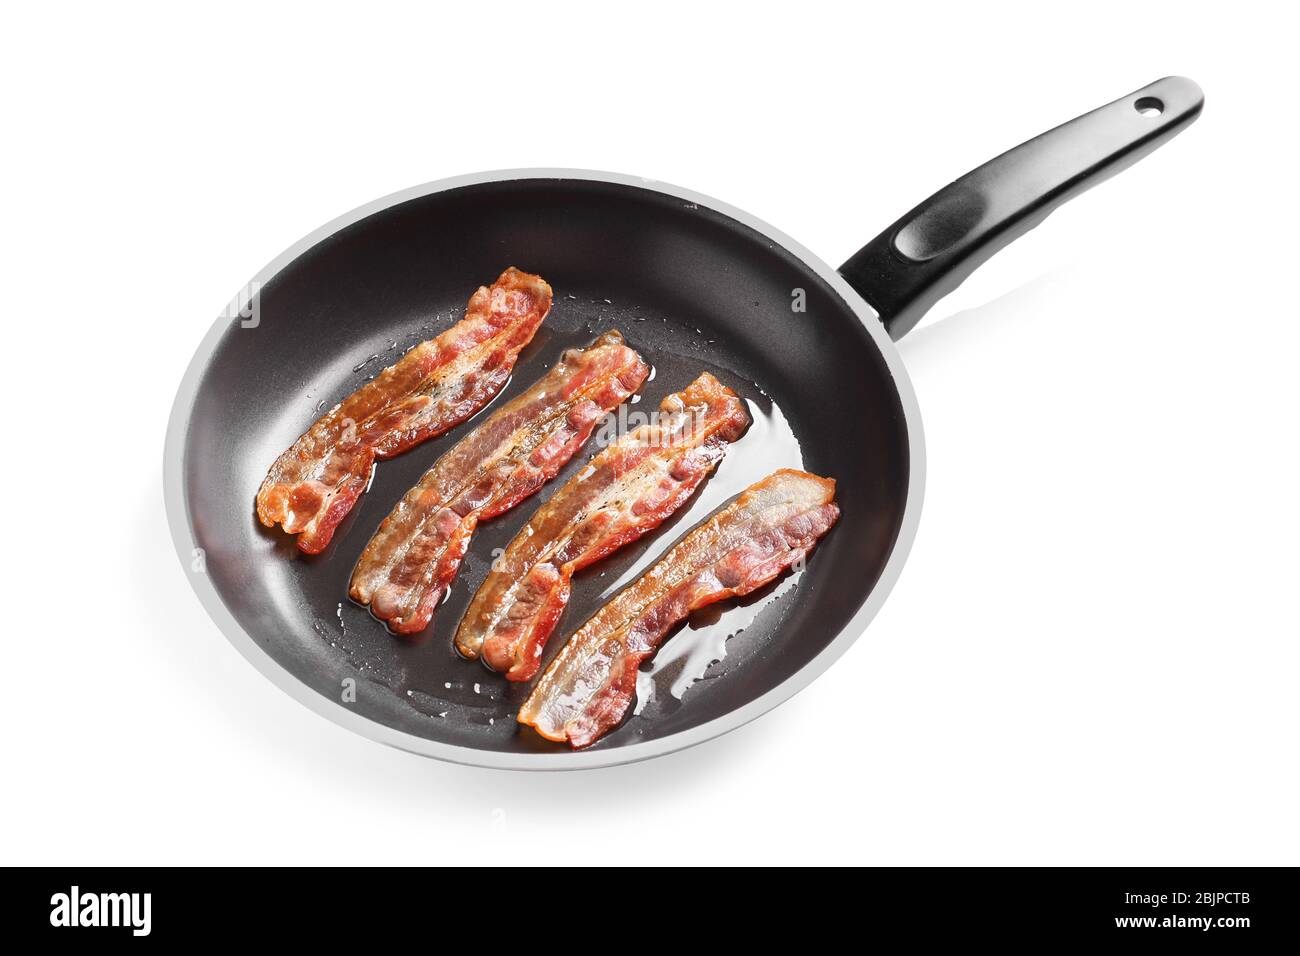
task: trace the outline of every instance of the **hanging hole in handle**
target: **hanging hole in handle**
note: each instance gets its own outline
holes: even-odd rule
[[[1135,110],[1140,114],[1147,117],[1153,117],[1158,116],[1163,112],[1164,106],[1163,102],[1159,99],[1155,97],[1142,97],[1137,100],[1134,105]]]

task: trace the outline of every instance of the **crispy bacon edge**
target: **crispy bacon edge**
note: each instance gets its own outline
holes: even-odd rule
[[[554,297],[550,286],[538,276],[509,267],[490,288],[481,286],[470,298],[464,318],[436,338],[422,342],[322,416],[272,465],[256,496],[257,517],[267,528],[280,524],[287,533],[298,535],[299,550],[319,554],[329,543],[337,527],[367,487],[374,462],[394,456],[461,423],[483,408],[506,385],[520,351],[527,345],[549,312]]]
[[[676,625],[697,608],[758,589],[805,556],[838,519],[834,480],[784,468],[751,486],[734,501],[688,533],[644,575],[610,601],[577,630],[541,678],[517,715],[517,720],[551,741],[567,741],[575,749],[589,746],[621,722],[635,695],[637,670]]]
[[[456,633],[456,648],[465,657],[481,657],[488,666],[516,682],[531,680],[540,668],[542,650],[568,603],[573,574],[643,536],[678,510],[722,460],[729,443],[737,441],[751,422],[743,400],[706,371],[683,390],[666,396],[660,404],[657,420],[636,428],[605,449],[542,505],[508,546],[473,599]]]
[[[505,512],[549,481],[587,440],[598,421],[638,389],[649,374],[649,367],[637,352],[624,344],[621,334],[611,330],[587,348],[569,350],[549,373],[482,423],[437,462],[402,499],[372,537],[354,569],[349,592],[353,600],[365,605],[396,634],[415,634],[425,629],[456,573],[477,523]]]

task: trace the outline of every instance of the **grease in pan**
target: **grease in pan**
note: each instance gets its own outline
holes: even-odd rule
[[[756,590],[802,559],[839,518],[834,481],[801,471],[782,469],[746,489],[739,497],[692,530],[636,582],[616,596],[575,632],[534,688],[516,718],[549,740],[566,741],[574,748],[587,747],[621,722],[634,697],[638,669],[679,622],[699,607]]]

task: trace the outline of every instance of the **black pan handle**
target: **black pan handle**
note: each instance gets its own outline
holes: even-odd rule
[[[910,330],[927,310],[999,250],[1040,223],[1053,209],[1145,156],[1189,125],[1203,109],[1203,93],[1192,80],[1169,76],[1051,130],[1003,154],[963,176],[921,203],[851,257],[838,271],[878,312],[891,337],[897,339]]]

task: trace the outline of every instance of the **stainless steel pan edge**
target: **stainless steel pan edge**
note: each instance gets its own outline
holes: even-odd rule
[[[897,349],[875,311],[836,270],[790,237],[749,213],[700,193],[647,178],[600,171],[557,168],[535,168],[492,171],[448,178],[394,193],[359,207],[327,223],[288,248],[247,283],[245,289],[265,283],[306,251],[340,230],[379,211],[422,196],[473,185],[522,179],[560,179],[597,181],[648,190],[705,207],[737,221],[784,247],[833,288],[860,320],[877,347],[896,386],[904,416],[909,445],[908,487],[897,538],[881,575],[862,606],[824,650],[776,688],[728,714],[672,736],[607,750],[564,753],[511,754],[447,745],[389,728],[350,711],[345,703],[317,694],[271,658],[235,620],[206,574],[193,563],[196,543],[182,477],[186,437],[199,383],[218,342],[239,311],[242,296],[237,296],[211,327],[192,359],[177,390],[167,429],[164,454],[164,500],[173,543],[185,573],[205,610],[233,646],[269,680],[311,710],[360,735],[407,751],[455,763],[505,770],[578,770],[625,764],[665,755],[715,738],[762,716],[806,687],[843,655],[870,623],[896,583],[913,542],[920,518],[925,472],[924,441],[918,403]]]

